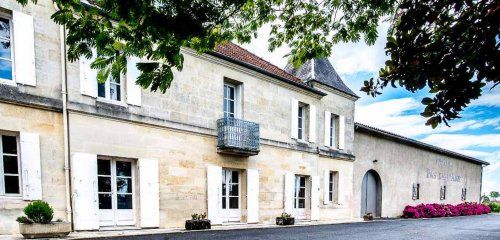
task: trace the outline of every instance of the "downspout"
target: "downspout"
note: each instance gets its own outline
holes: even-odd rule
[[[62,100],[63,127],[64,149],[64,169],[65,179],[66,201],[66,221],[70,222],[73,230],[71,198],[70,173],[70,163],[69,128],[69,124],[67,104],[67,71],[66,67],[67,63],[66,58],[66,46],[65,42],[66,36],[66,31],[64,25],[60,25],[60,32],[61,50],[60,48],[61,56],[61,86]],[[54,4],[56,11],[59,9],[55,3]]]

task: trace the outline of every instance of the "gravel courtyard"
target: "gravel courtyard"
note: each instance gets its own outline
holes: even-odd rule
[[[219,240],[232,239],[271,239],[275,240],[296,239],[347,239],[351,240],[355,239],[372,240],[405,239],[423,239],[427,240],[434,239],[467,240],[478,239],[493,240],[500,239],[500,214],[491,214],[487,215],[473,216],[450,218],[431,219],[417,220],[382,220],[366,223],[356,223],[313,226],[289,227],[219,231],[209,231],[154,235],[125,237],[120,237],[120,239],[148,239],[160,240],[193,239],[215,239]]]

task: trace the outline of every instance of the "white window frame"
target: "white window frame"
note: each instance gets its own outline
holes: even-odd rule
[[[0,197],[21,197],[23,192],[22,185],[22,180],[20,154],[20,147],[19,138],[18,134],[0,131],[0,186]],[[17,165],[18,169],[17,174],[4,174],[3,157],[4,155],[11,156],[17,156]],[[16,142],[17,154],[4,154],[3,151],[2,136],[5,136],[11,136],[16,138]],[[5,187],[4,176],[16,176],[18,177],[18,181],[19,187],[18,185],[19,193],[16,194],[6,193],[5,192]]]
[[[9,21],[9,29],[10,39],[8,39],[0,38],[2,40],[9,40],[10,42],[11,54],[10,59],[2,58],[0,56],[0,59],[9,61],[11,62],[12,74],[12,80],[8,79],[0,78],[0,83],[5,84],[11,85],[15,85],[16,83],[15,64],[14,41],[13,26],[12,19],[12,15],[6,13],[0,12],[0,17]]]
[[[111,77],[112,79],[111,73],[108,78],[104,84],[105,88],[105,96],[103,97],[99,96],[99,83],[96,77],[96,80],[98,85],[97,92],[98,99],[108,102],[117,103],[124,103],[125,99],[124,82],[125,78],[121,73],[120,76],[120,83],[118,84],[114,83],[114,84],[119,86],[120,90],[120,99],[118,100],[111,99],[111,92],[110,94],[111,86]]]
[[[329,186],[328,193],[329,201],[332,202],[337,203],[338,201],[338,182],[339,172],[337,171],[330,171],[329,174]]]
[[[307,176],[299,175],[295,175],[294,182],[295,187],[294,188],[294,209],[307,209],[307,200],[306,200],[308,196],[307,191],[307,184],[308,178]],[[304,200],[304,207],[302,208],[299,207],[299,202],[300,200]],[[300,193],[300,189],[304,189],[304,197],[300,197],[299,195]],[[300,186],[300,179],[303,178],[304,178],[304,187]],[[297,185],[298,182],[298,187]]]
[[[237,111],[238,113],[237,106],[238,99],[237,92],[237,88],[235,85],[227,83],[224,83],[223,92],[224,90],[223,97],[223,103],[226,103],[229,108],[229,104],[232,102],[234,107],[233,108],[233,112],[232,113],[224,109],[224,104],[223,105],[223,114],[225,118],[236,118],[237,116]],[[232,89],[234,93],[234,95],[233,93],[234,99],[229,98],[230,94],[229,89]],[[228,90],[228,92],[225,91]],[[232,115],[232,116],[229,115],[233,114]]]
[[[331,113],[330,116],[330,126],[328,126],[329,128],[329,145],[331,148],[338,149],[339,147],[339,116],[333,113]]]
[[[297,134],[297,139],[300,140],[304,140],[304,142],[306,138],[305,133],[306,113],[305,109],[306,107],[307,106],[299,103],[298,109],[297,122],[298,122],[297,129],[298,133]]]

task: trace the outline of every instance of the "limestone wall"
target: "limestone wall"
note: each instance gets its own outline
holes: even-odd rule
[[[216,152],[216,140],[214,136],[183,132],[165,128],[122,121],[99,118],[93,116],[74,113],[70,114],[71,134],[71,151],[129,158],[158,158],[160,168],[160,227],[181,227],[193,212],[207,212],[207,190],[206,170],[207,166],[212,165],[243,170],[242,182],[244,183],[245,169],[259,169],[260,192],[259,196],[260,222],[273,222],[274,218],[283,212],[284,175],[287,171],[297,174],[312,176],[321,176],[323,167],[327,166],[338,170],[349,179],[352,173],[352,162],[330,158],[321,158],[316,154],[265,145],[261,146],[261,151],[259,155],[246,158],[221,155]],[[325,206],[329,211],[321,214],[321,219],[345,218],[350,217],[350,204],[339,206]],[[245,220],[245,190],[243,187],[242,197],[243,223]],[[350,187],[346,187],[347,191],[347,198],[351,199]],[[349,180],[345,184],[351,184]]]
[[[41,177],[42,181],[42,196],[43,200],[51,204],[54,209],[54,221],[58,218],[65,219],[65,189],[64,164],[62,114],[60,113],[37,109],[8,104],[0,103],[0,122],[1,130],[17,133],[22,132],[36,133],[40,135],[41,163],[42,173]],[[0,234],[5,234],[18,232],[18,225],[15,219],[23,214],[22,210],[30,201],[23,201],[21,197],[0,197]]]
[[[382,187],[382,217],[396,217],[402,215],[402,211],[406,205],[414,205],[422,203],[449,203],[454,204],[461,203],[461,192],[463,187],[467,188],[467,202],[478,202],[480,194],[481,174],[481,165],[420,149],[364,133],[356,132],[355,137],[356,160],[354,164],[354,177],[353,188],[354,197],[353,206],[354,216],[360,216],[361,186],[364,174],[369,170],[373,169],[380,175]],[[414,183],[420,183],[420,200],[412,200],[412,187]],[[440,188],[446,184],[446,200],[440,200]]]

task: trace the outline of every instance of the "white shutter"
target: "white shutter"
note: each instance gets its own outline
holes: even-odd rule
[[[99,229],[98,191],[97,176],[97,154],[77,153],[72,153],[71,164],[72,191],[73,205],[74,230],[95,230]]]
[[[298,138],[298,100],[294,99],[292,99],[291,104],[291,138],[296,139]]]
[[[145,228],[159,227],[159,217],[160,219],[159,210],[159,168],[157,159],[148,159],[142,158],[138,160],[139,180],[140,204],[140,227]]]
[[[345,117],[341,115],[340,117],[339,115],[339,144],[338,148],[340,149],[344,149],[345,147]]]
[[[311,220],[319,220],[319,182],[320,177],[318,176],[312,176],[311,179],[311,201],[310,199],[311,205]]]
[[[41,200],[42,198],[41,168],[40,151],[40,142],[38,134],[32,133],[21,132],[20,135],[21,160],[22,172],[23,198],[25,200]]]
[[[344,204],[344,203],[346,199],[346,195],[347,193],[345,192],[347,188],[345,180],[345,172],[338,171],[338,191],[337,193],[338,199],[337,203],[340,205]]]
[[[247,172],[247,223],[258,223],[259,221],[259,174],[258,170],[254,169],[248,169]]]
[[[316,108],[314,105],[310,105],[309,108],[309,142],[316,142],[316,123],[317,119],[316,112]]]
[[[294,194],[295,183],[294,174],[290,173],[286,173],[284,177],[285,178],[284,191],[284,212],[291,214],[293,210]]]
[[[330,200],[329,199],[329,181],[330,171],[328,170],[324,170],[324,179],[323,184],[324,182],[323,191],[323,197],[324,203],[325,205],[329,204]]]
[[[207,194],[208,218],[211,220],[212,224],[221,224],[222,221],[219,215],[220,201],[221,192],[222,176],[222,168],[218,166],[207,166]]]
[[[126,84],[127,88],[127,103],[132,105],[141,106],[141,86],[135,83],[137,79],[140,74],[140,72],[137,68],[136,64],[138,63],[140,59],[136,57],[132,57],[128,59],[127,64]]]
[[[87,59],[83,56],[81,56],[79,60],[80,82],[80,88],[81,94],[89,96],[96,98],[98,93],[97,78],[97,70],[90,67],[91,63],[95,60],[96,56],[96,53],[94,49],[93,51],[93,55],[91,59]]]
[[[324,145],[326,146],[330,146],[330,131],[331,117],[331,113],[332,112],[326,111],[324,113]]]
[[[15,56],[14,60],[15,66],[15,81],[18,83],[32,86],[36,86],[35,59],[34,30],[33,17],[29,15],[19,12],[13,10],[13,29],[14,51]]]

